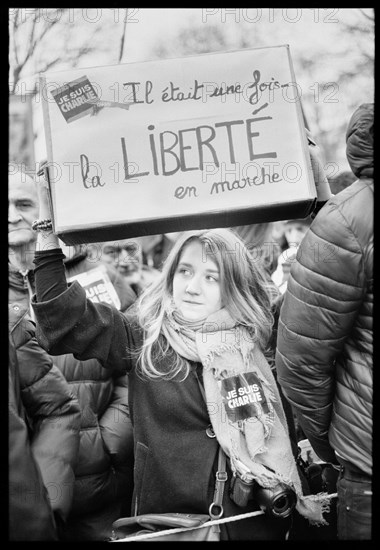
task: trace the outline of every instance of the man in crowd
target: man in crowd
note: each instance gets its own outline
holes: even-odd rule
[[[52,372],[68,388],[77,410],[75,463],[69,480],[61,482],[63,488],[58,497],[69,491],[70,499],[65,501],[64,514],[60,515],[59,539],[64,541],[83,540],[106,540],[111,534],[112,522],[121,516],[129,514],[133,487],[133,434],[129,417],[127,376],[104,370],[96,358],[85,361],[76,360],[72,354],[54,357],[53,370],[46,373],[44,383],[49,388],[48,382]],[[37,234],[32,228],[33,221],[39,217],[39,202],[35,179],[11,165],[9,179],[9,302],[12,315],[16,310],[20,315],[31,310],[30,299],[34,292],[34,256],[37,238]],[[124,312],[137,297],[130,287],[120,276],[113,267],[109,265],[107,272],[120,300],[120,307]],[[66,270],[71,275],[83,272],[94,267],[94,263],[88,260],[86,251],[82,254],[74,247],[67,247]],[[59,468],[59,457],[65,450],[63,434],[56,428],[56,438],[48,447],[50,453],[56,453]],[[38,364],[26,365],[26,354],[18,359],[20,373],[37,370]],[[51,357],[36,343],[36,363],[41,354],[46,354],[45,361],[52,365]],[[45,485],[53,491],[56,485],[49,482],[62,479],[56,474],[56,479],[44,478]],[[63,498],[53,497],[50,502],[54,512]],[[46,402],[59,397],[52,392],[45,397]],[[27,359],[32,364],[33,355]],[[20,324],[16,318],[14,325]]]
[[[87,245],[87,253],[89,260],[98,261],[107,265],[114,267],[123,278],[130,286],[137,296],[160,275],[159,270],[143,263],[143,256],[142,239],[138,237],[131,239],[125,239],[101,242]]]
[[[78,402],[66,380],[49,356],[39,345],[35,337],[35,326],[29,316],[31,312],[29,296],[33,293],[32,285],[34,281],[33,262],[36,237],[31,225],[37,217],[39,208],[37,190],[34,181],[29,175],[13,166],[9,176],[9,331],[10,345],[9,368],[9,533],[10,540],[58,540],[72,504],[74,483],[74,472],[79,446],[80,411]]]
[[[20,300],[24,301],[25,289],[28,289],[30,298],[33,293],[34,275],[33,271],[34,267],[33,260],[36,243],[36,234],[32,228],[32,222],[38,218],[39,205],[36,185],[32,177],[15,165],[11,167],[9,175],[8,191],[9,207],[8,211],[9,283],[9,302]]]
[[[351,116],[346,135],[348,161],[353,172],[358,179],[327,202],[320,211],[300,244],[296,260],[293,264],[279,318],[276,363],[279,382],[298,416],[301,427],[317,455],[324,461],[339,465],[340,471],[337,485],[338,493],[338,538],[342,540],[371,540],[372,468],[373,321],[373,160],[374,104],[363,104]]]

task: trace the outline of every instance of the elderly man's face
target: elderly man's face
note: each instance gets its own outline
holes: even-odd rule
[[[21,173],[9,176],[8,198],[9,196],[8,225],[8,243],[10,247],[20,247],[36,241],[36,233],[32,230],[31,226],[34,220],[38,218],[39,212],[39,207],[37,189],[35,183],[31,177]]]
[[[142,249],[138,238],[115,241],[110,241],[99,243],[101,253],[99,259],[103,262],[113,265],[127,280],[130,284],[139,282],[141,277],[142,257]]]

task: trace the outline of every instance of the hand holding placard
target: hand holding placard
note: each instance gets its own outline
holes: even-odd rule
[[[40,168],[42,169],[38,172],[37,185],[39,204],[39,219],[53,219],[52,208],[49,185],[49,176],[47,164],[46,163]],[[42,231],[38,232],[37,243],[37,250],[42,250],[59,248],[60,244],[58,238],[54,233],[52,229],[47,231]]]
[[[37,185],[39,204],[39,218],[52,218],[51,203],[49,193],[49,177],[47,164],[45,161],[41,166],[41,167],[37,175]]]

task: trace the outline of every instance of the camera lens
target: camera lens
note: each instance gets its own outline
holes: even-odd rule
[[[275,516],[284,518],[289,516],[292,511],[294,507],[295,503],[294,493],[288,493],[288,492],[280,495],[273,499],[272,506],[272,512]]]
[[[256,487],[255,496],[256,500],[262,509],[268,514],[278,518],[286,518],[291,514],[296,504],[297,497],[295,493],[291,488],[284,484],[280,484],[272,489],[265,489],[259,486]]]

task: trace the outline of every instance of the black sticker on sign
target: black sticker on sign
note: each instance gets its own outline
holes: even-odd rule
[[[66,84],[60,88],[51,92],[53,97],[66,121],[69,123],[90,113],[94,105],[91,101],[95,103],[98,97],[94,88],[87,77],[83,76],[71,82]]]
[[[261,381],[255,373],[249,372],[221,380],[221,392],[223,397],[223,401],[229,419],[233,421],[244,420],[253,417],[257,417],[261,411],[267,414],[269,409],[263,390]]]

